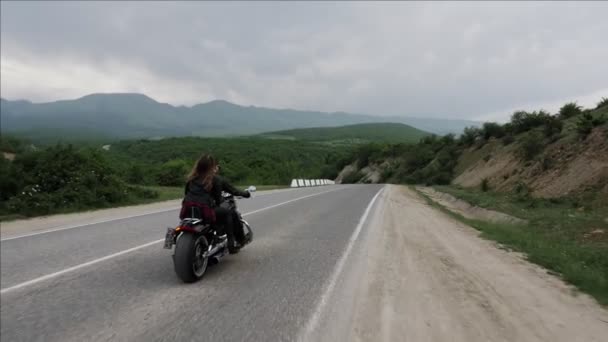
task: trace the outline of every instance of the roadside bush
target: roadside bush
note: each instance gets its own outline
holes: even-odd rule
[[[18,156],[13,163],[14,171],[21,176],[22,182],[16,194],[8,199],[5,207],[5,211],[12,214],[19,214],[28,216],[42,215],[65,210],[95,208],[109,206],[127,202],[134,196],[147,196],[153,194],[132,193],[129,187],[117,176],[116,172],[99,152],[88,150],[77,150],[70,146],[59,145],[40,151],[26,153]]]
[[[604,114],[602,114],[592,119],[592,124],[594,127],[603,125],[604,124],[608,121]]]
[[[146,172],[145,168],[140,164],[134,164],[127,168],[124,178],[127,182],[131,184],[139,184],[137,185],[149,184],[150,172]]]
[[[180,186],[184,184],[186,180],[186,177],[189,171],[190,164],[183,160],[178,159],[172,160],[165,163],[161,166],[157,174],[157,183],[162,186]]]
[[[505,135],[501,140],[504,146],[509,145],[515,141],[515,137],[513,135],[509,134],[507,135]]]
[[[505,134],[505,130],[503,126],[497,123],[491,122],[487,122],[483,124],[482,133],[483,136],[485,140],[488,140],[493,137],[498,139],[504,136]]]
[[[558,114],[559,118],[563,120],[566,119],[582,114],[583,111],[581,106],[579,106],[574,102],[570,102],[561,107]]]
[[[12,162],[0,156],[0,201],[3,202],[7,200],[18,193],[21,187],[21,177],[18,177],[18,174],[12,164]]]
[[[485,192],[489,191],[489,182],[487,178],[484,178],[481,183],[481,189],[484,193]]]
[[[563,126],[563,122],[554,116],[549,116],[551,117],[547,118],[544,127],[544,132],[546,137],[552,137],[557,135],[562,132]]]
[[[528,200],[530,197],[530,192],[531,192],[529,188],[526,184],[522,182],[518,182],[515,187],[514,190],[518,200],[521,201]]]
[[[594,126],[594,120],[593,116],[589,113],[584,113],[586,114],[581,115],[578,120],[576,124],[576,129],[579,135],[580,136],[584,138],[591,133],[592,130]]]
[[[586,138],[586,136],[590,134],[594,127],[600,126],[604,124],[607,120],[605,116],[601,115],[597,117],[593,117],[593,115],[589,113],[583,113],[579,118],[576,124],[576,129],[578,133],[582,138]]]
[[[540,153],[544,149],[545,145],[542,135],[538,132],[532,132],[523,138],[520,146],[519,153],[520,157],[525,160],[531,160]]]
[[[483,134],[482,133],[481,129],[477,127],[472,126],[470,127],[466,127],[463,132],[459,139],[460,143],[464,145],[465,146],[470,146],[474,144],[477,138],[481,136]]]
[[[517,134],[529,131],[534,128],[544,125],[551,120],[551,115],[542,110],[530,113],[523,111],[518,111],[513,114],[511,118],[511,122],[513,133]]]

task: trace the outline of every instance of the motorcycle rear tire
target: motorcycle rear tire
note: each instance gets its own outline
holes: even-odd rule
[[[181,280],[186,283],[196,282],[202,278],[208,266],[208,257],[198,260],[200,263],[195,263],[197,257],[197,253],[205,253],[208,249],[208,243],[206,239],[203,235],[187,234],[183,234],[177,241],[175,248],[174,263],[174,268],[176,273]]]

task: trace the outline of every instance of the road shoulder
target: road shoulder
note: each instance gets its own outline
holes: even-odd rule
[[[574,295],[572,288],[540,267],[527,262],[520,255],[499,249],[495,243],[480,238],[477,231],[428,206],[423,198],[405,187],[387,186],[383,203],[370,222],[366,258],[359,267],[359,282],[354,297],[354,306],[346,340],[361,341],[381,340],[447,341],[603,341],[608,334],[608,313],[586,294]]]

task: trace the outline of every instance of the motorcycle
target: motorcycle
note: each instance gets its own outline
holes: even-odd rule
[[[168,227],[165,236],[164,249],[171,249],[175,244],[173,259],[175,272],[182,281],[190,283],[200,280],[210,264],[216,264],[229,253],[227,235],[219,232],[216,226],[203,222],[198,208],[191,208],[192,212],[190,216],[181,220],[176,228]],[[222,193],[223,201],[220,205],[229,209],[234,212],[238,218],[234,228],[243,230],[244,239],[241,248],[250,243],[253,237],[253,233],[248,222],[244,220],[236,205],[236,199],[240,198],[224,192]],[[253,185],[246,190],[252,193],[257,190]]]

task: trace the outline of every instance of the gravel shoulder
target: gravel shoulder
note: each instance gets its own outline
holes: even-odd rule
[[[475,230],[430,207],[414,192],[404,187],[388,186],[369,226],[369,236],[363,249],[365,257],[357,267],[359,283],[351,288],[355,293],[350,314],[352,318],[346,328],[346,340],[361,341],[566,341],[604,341],[608,333],[608,312],[587,295],[577,294],[573,288],[539,267],[524,260],[522,256],[499,249],[495,243],[480,238]]]

